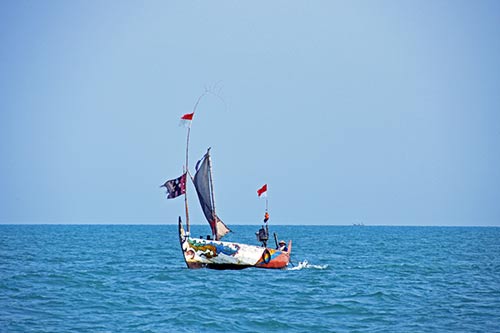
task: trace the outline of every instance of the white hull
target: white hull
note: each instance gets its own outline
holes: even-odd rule
[[[249,267],[274,268],[283,268],[288,265],[291,251],[291,241],[289,244],[289,251],[287,252],[277,250],[258,246],[231,242],[220,241],[189,237],[184,230],[181,223],[179,223],[179,237],[181,246],[186,263],[189,268],[201,268],[203,267],[225,269],[239,269]]]

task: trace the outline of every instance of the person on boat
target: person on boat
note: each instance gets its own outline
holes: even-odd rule
[[[288,249],[284,240],[282,240],[279,242],[279,246],[277,248],[278,250],[287,252],[288,250]]]

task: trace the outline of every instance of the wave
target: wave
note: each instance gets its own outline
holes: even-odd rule
[[[322,270],[328,268],[328,265],[317,265],[309,264],[307,260],[303,260],[305,261],[300,262],[295,266],[290,267],[286,270],[293,270],[312,269],[317,269]]]

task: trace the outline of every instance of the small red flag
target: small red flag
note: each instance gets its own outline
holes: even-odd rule
[[[184,114],[181,118],[183,120],[192,120],[194,115],[194,111],[193,113]]]
[[[262,195],[266,196],[267,195],[266,191],[267,193],[267,184],[264,185],[259,189],[257,191],[258,196],[261,197]]]
[[[186,127],[190,127],[192,119],[193,119],[194,113],[194,112],[192,113],[185,114],[181,117],[180,124],[178,125]]]

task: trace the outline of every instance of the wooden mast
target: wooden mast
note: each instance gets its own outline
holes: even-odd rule
[[[188,206],[187,187],[188,189],[187,182],[187,178],[186,176],[185,197],[185,207],[186,221],[187,233],[190,234],[190,226],[189,213]],[[186,146],[186,153],[185,172],[188,173],[189,171],[189,166],[188,162],[189,152],[189,144],[191,125],[192,121],[191,119],[191,123],[189,125],[187,133]],[[193,108],[193,118],[200,100],[207,94],[207,91],[204,92],[204,93],[199,96]]]
[[[215,201],[215,195],[213,183],[212,165],[211,161],[210,150],[212,148],[208,148],[207,152],[208,164],[209,168],[210,184],[211,198],[213,210],[212,211],[212,217],[214,221],[214,235],[216,240],[219,240],[217,229],[217,219]]]
[[[185,187],[185,212],[186,220],[187,234],[190,235],[190,224],[189,215],[188,202],[187,187],[188,189],[187,182],[187,178],[186,176]],[[189,144],[190,132],[191,126],[189,126],[188,129],[187,133],[186,152],[186,163],[184,169],[184,171],[187,175],[188,171],[188,150]]]

